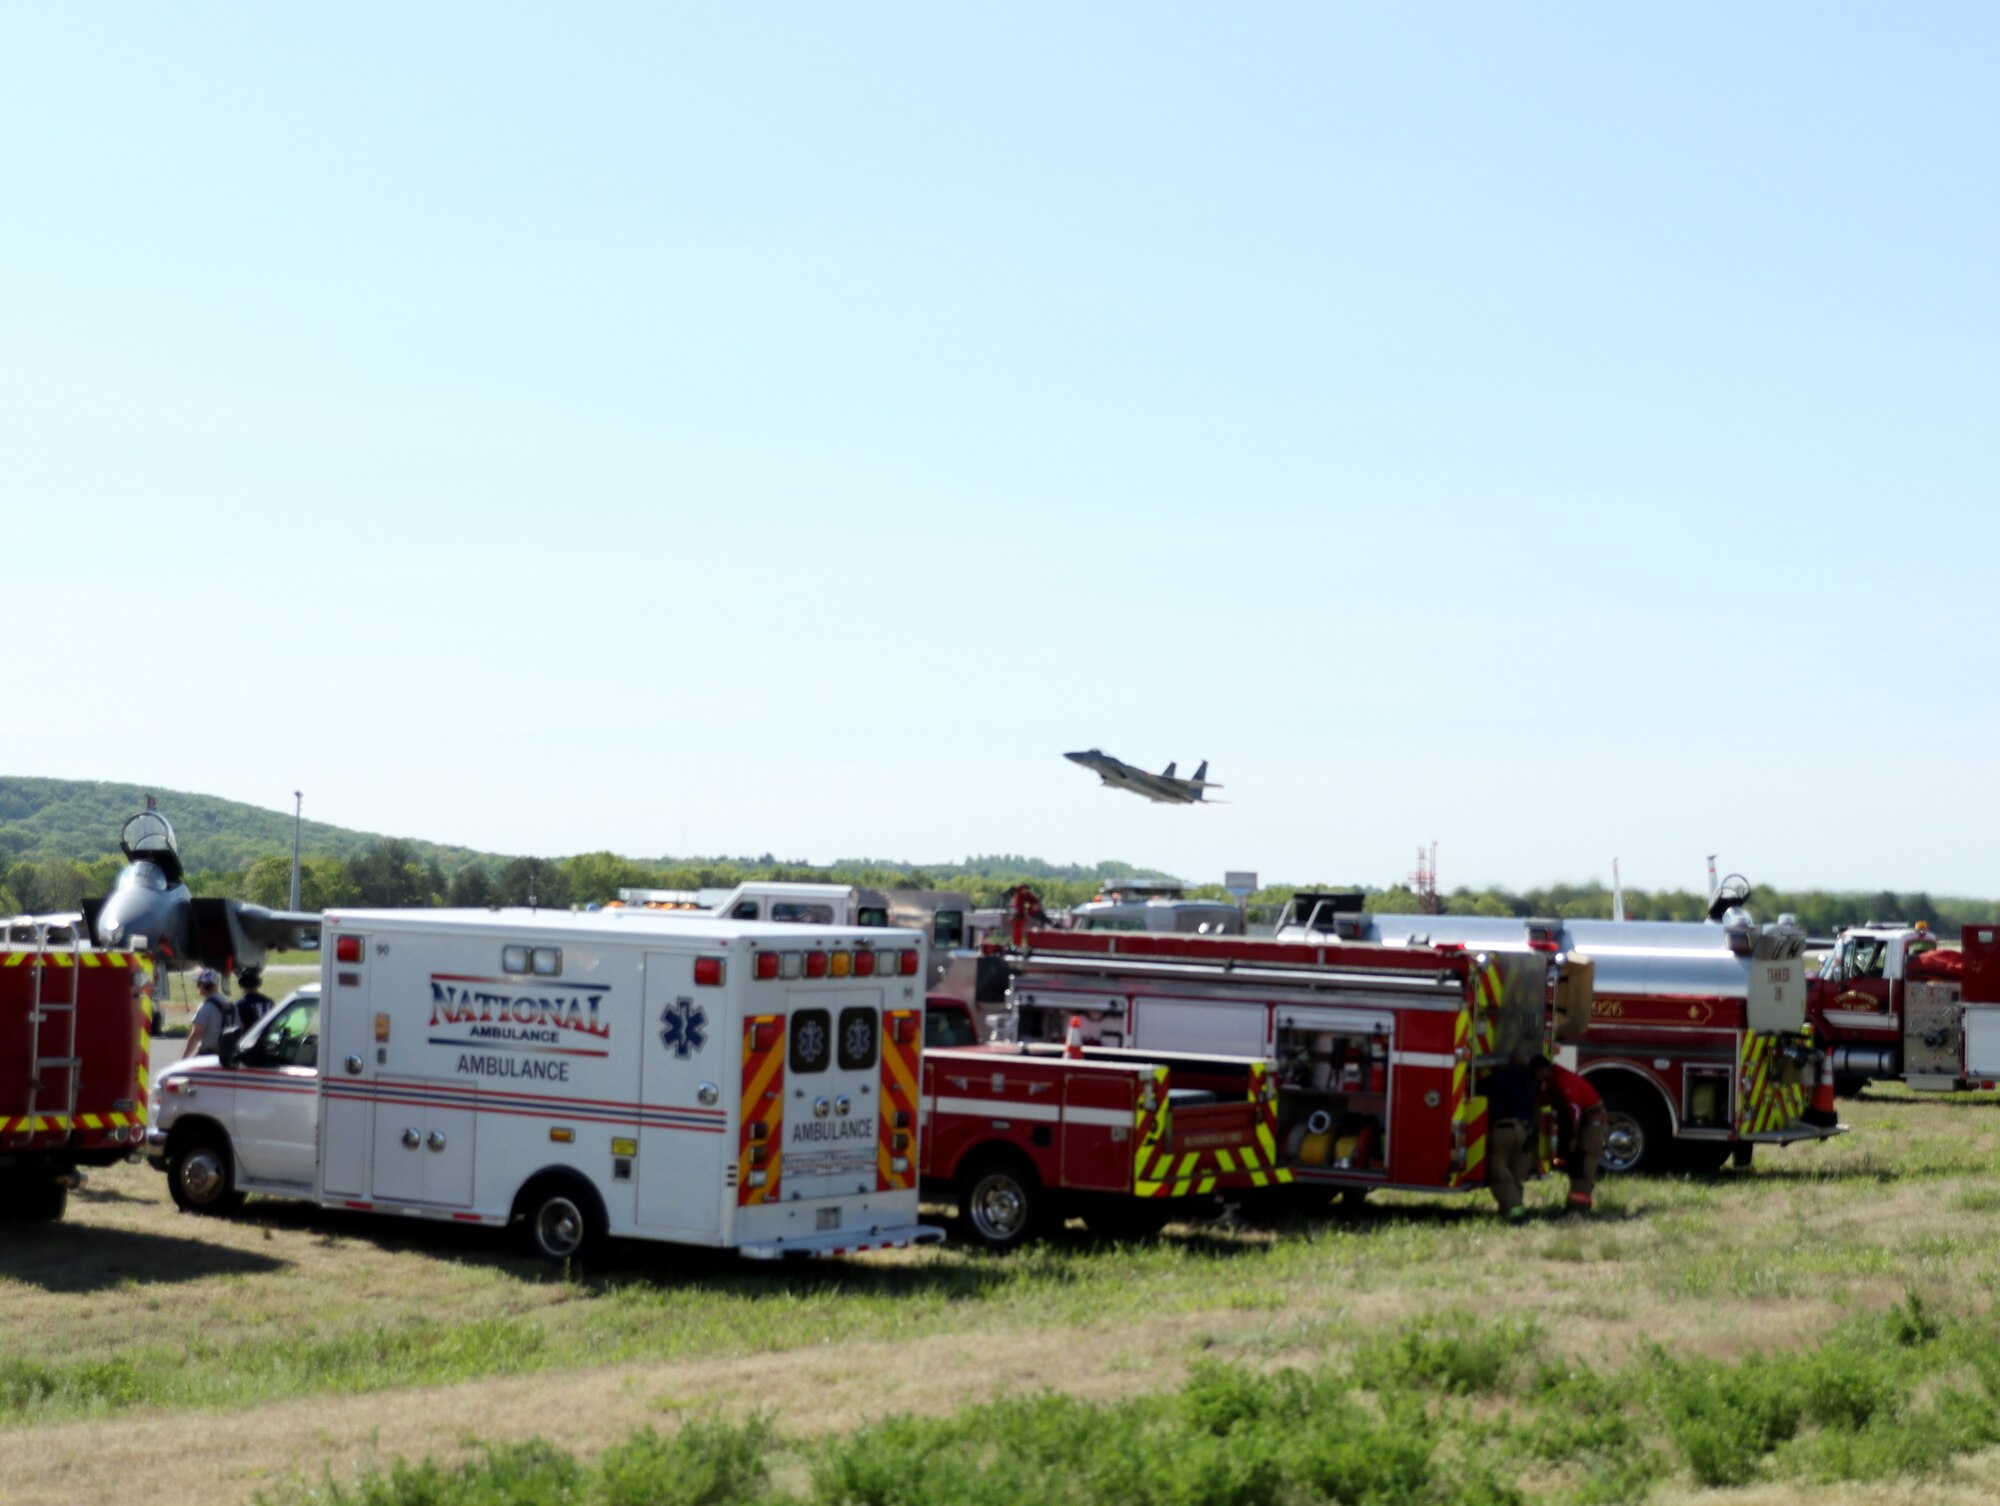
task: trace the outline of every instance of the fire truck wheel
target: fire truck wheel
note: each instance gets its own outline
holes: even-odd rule
[[[605,1223],[593,1194],[579,1182],[569,1177],[553,1177],[528,1185],[517,1204],[524,1219],[524,1234],[531,1253],[557,1263],[582,1259],[602,1240]]]
[[[233,1186],[233,1163],[228,1149],[219,1136],[191,1135],[177,1142],[169,1151],[167,1172],[170,1194],[178,1207],[187,1212],[205,1214],[224,1214],[234,1211],[242,1202],[244,1195]]]
[[[992,1250],[1010,1250],[1031,1238],[1038,1232],[1046,1211],[1046,1196],[1032,1167],[1019,1156],[1001,1154],[984,1157],[961,1174],[960,1216],[972,1238]]]
[[[1660,1101],[1650,1089],[1613,1079],[1600,1087],[1608,1119],[1604,1148],[1599,1165],[1600,1173],[1612,1175],[1659,1172],[1666,1163],[1669,1144],[1669,1123]]]
[[[22,1222],[43,1222],[60,1220],[67,1208],[68,1187],[50,1177],[25,1173],[18,1176],[10,1176],[0,1183],[0,1218]]]
[[[1689,1174],[1706,1175],[1717,1173],[1729,1159],[1734,1148],[1727,1142],[1697,1141],[1682,1141],[1675,1146],[1675,1162],[1679,1170]]]
[[[1157,1235],[1172,1219],[1173,1211],[1159,1200],[1123,1199],[1108,1199],[1088,1205],[1083,1212],[1083,1221],[1090,1232],[1101,1239],[1116,1241],[1143,1240]]]

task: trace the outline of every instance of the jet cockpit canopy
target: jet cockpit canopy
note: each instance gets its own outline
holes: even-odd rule
[[[165,817],[156,810],[147,810],[129,818],[121,830],[120,846],[129,862],[149,862],[159,868],[169,884],[182,882],[183,870],[173,829]]]

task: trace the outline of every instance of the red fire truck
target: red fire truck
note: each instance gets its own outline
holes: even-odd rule
[[[1118,1239],[1155,1233],[1172,1218],[1213,1212],[1219,1201],[1289,1185],[1292,1173],[1279,1166],[1277,1099],[1267,1063],[1259,1059],[1145,1053],[1046,1045],[997,1045],[986,1047],[927,1049],[923,1055],[919,1145],[926,1192],[945,1185],[956,1190],[964,1233],[989,1248],[1010,1248],[1070,1214],[1079,1214],[1094,1233]]]
[[[85,1168],[112,1164],[136,1154],[144,1140],[150,1013],[142,996],[143,965],[125,954],[99,951],[83,942],[81,924],[74,917],[24,918],[0,924],[0,1216],[37,1220],[59,1219]]]
[[[1374,1188],[1460,1193],[1484,1187],[1486,1104],[1480,1090],[1483,1071],[1545,1051],[1580,1033],[1590,1018],[1589,967],[1535,953],[1475,953],[1459,946],[1399,947],[1188,936],[1021,929],[1010,953],[1013,1044],[931,1053],[926,1070],[925,1174],[978,1201],[976,1171],[1004,1164],[1018,1189],[998,1192],[1045,1209],[1082,1190],[1172,1200],[1257,1187],[1256,1174],[1287,1173],[1297,1193],[1358,1201]],[[1077,1123],[1100,1137],[1066,1136],[1067,1104],[1072,1091],[1079,1106],[1106,1110]],[[1081,1063],[1050,1057],[1073,1034],[1085,1049]],[[1147,1155],[1148,1111],[1160,1117],[1160,1157]],[[1254,1099],[1268,1104],[1264,1123],[1244,1107]],[[1130,1209],[1099,1213],[1099,1220],[1141,1217]],[[1256,1141],[1256,1164],[1242,1160],[1242,1147]],[[1042,1063],[1057,1065],[1038,1092]],[[1226,1150],[1210,1164],[1196,1153]]]
[[[1783,921],[1759,927],[1741,908],[1730,908],[1712,923],[1630,922],[1366,913],[1360,895],[1301,892],[1280,919],[1279,936],[1331,936],[1399,945],[1433,946],[1448,942],[1508,952],[1586,956],[1594,965],[1594,996],[1588,1028],[1576,1043],[1574,1064],[1604,1097],[1610,1123],[1602,1163],[1603,1171],[1716,1170],[1731,1158],[1746,1166],[1756,1145],[1814,1141],[1844,1132],[1836,1122],[1814,1122],[1809,1096],[1825,1060],[1807,1025],[1804,931]]]
[[[1902,1081],[1918,1092],[1993,1088],[2000,1079],[2000,927],[1966,926],[1959,949],[1943,948],[1923,923],[1875,922],[1843,931],[1809,984],[1809,1012],[1816,1035],[1830,1050],[1836,1090],[1855,1094],[1870,1080]]]

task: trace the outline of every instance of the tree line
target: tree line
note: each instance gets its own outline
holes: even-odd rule
[[[473,859],[447,869],[434,850],[397,838],[376,839],[348,856],[314,851],[301,861],[301,908],[312,911],[341,906],[396,908],[519,906],[565,908],[610,902],[623,887],[683,890],[727,888],[749,880],[832,882],[873,889],[944,889],[965,893],[976,906],[999,906],[1017,884],[1028,883],[1049,909],[1069,908],[1097,896],[1109,880],[1152,875],[1119,863],[1066,867],[1011,855],[931,868],[862,859],[823,867],[762,858],[645,862],[602,851],[554,858]],[[1967,924],[2000,923],[2000,901],[1890,892],[1792,891],[1756,886],[1749,907],[1761,921],[1789,914],[1816,937],[1869,920],[1926,920],[1948,937]],[[102,856],[84,862],[60,857],[0,864],[0,914],[66,912],[108,892],[124,859]],[[1461,887],[1439,897],[1444,913],[1501,917],[1610,918],[1613,900],[1608,887],[1596,882],[1525,889]],[[198,895],[232,897],[280,909],[289,903],[290,854],[266,852],[239,868],[205,868],[189,873],[190,888]],[[1417,896],[1406,887],[1326,884],[1267,887],[1249,901],[1252,921],[1274,922],[1297,889],[1359,890],[1378,914],[1416,912]],[[1706,898],[1692,890],[1625,890],[1628,919],[1694,921],[1706,915]],[[1190,897],[1228,900],[1219,885],[1190,886]]]

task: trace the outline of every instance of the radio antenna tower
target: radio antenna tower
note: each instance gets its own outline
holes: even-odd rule
[[[1426,915],[1437,915],[1440,911],[1437,889],[1436,841],[1434,839],[1427,850],[1421,845],[1418,850],[1416,871],[1407,880],[1415,894],[1418,913]]]

